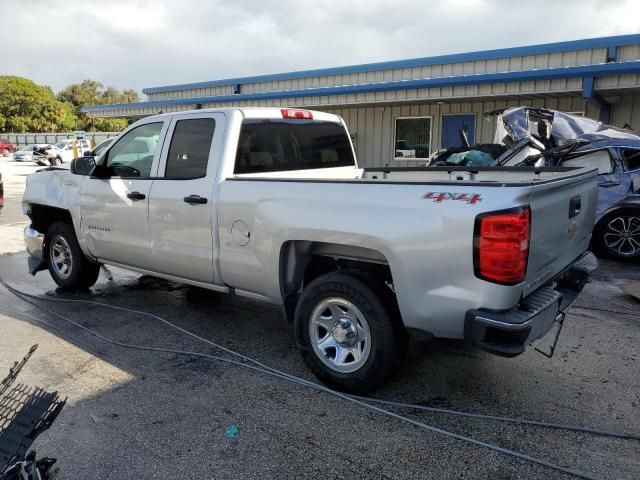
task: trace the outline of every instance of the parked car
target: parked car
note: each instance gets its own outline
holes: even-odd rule
[[[60,158],[62,162],[67,163],[71,162],[74,157],[73,147],[74,139],[64,139],[59,141],[54,145],[55,149],[56,157]],[[82,156],[84,151],[90,150],[90,143],[86,140],[76,140],[77,144],[77,155]]]
[[[494,144],[469,146],[438,152],[429,165],[505,166],[583,166],[597,169],[599,190],[593,241],[593,249],[601,255],[621,260],[640,261],[640,135],[628,129],[622,129],[577,115],[547,109],[519,107],[488,113],[498,118]]]
[[[72,290],[92,287],[103,263],[220,292],[245,296],[278,304],[293,327],[300,352],[310,369],[325,383],[345,391],[364,392],[383,384],[397,371],[406,350],[408,336],[465,339],[494,354],[511,357],[522,353],[527,345],[546,334],[580,292],[597,263],[588,249],[596,204],[596,171],[586,168],[494,168],[478,172],[465,168],[401,168],[359,169],[345,123],[338,115],[306,110],[267,108],[226,108],[149,116],[128,127],[98,159],[84,156],[71,163],[70,171],[51,169],[29,175],[22,206],[32,223],[24,230],[31,273],[47,268],[57,285]]]
[[[43,144],[29,144],[28,146],[22,147],[18,150],[14,152],[13,159],[17,162],[29,162],[34,161],[33,154],[35,149],[39,147],[43,146]]]
[[[4,157],[8,157],[13,151],[14,153],[14,145],[5,137],[0,137],[0,152]]]

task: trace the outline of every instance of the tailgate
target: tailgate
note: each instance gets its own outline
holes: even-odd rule
[[[527,295],[538,288],[563,270],[589,247],[594,222],[597,198],[597,171],[584,168],[568,173],[567,177],[551,182],[534,186],[530,200],[531,216],[531,230],[528,266],[523,295]]]

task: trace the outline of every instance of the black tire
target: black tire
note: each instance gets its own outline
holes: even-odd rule
[[[317,378],[332,388],[349,393],[360,394],[374,390],[392,378],[399,369],[407,349],[407,335],[399,317],[394,295],[383,283],[375,281],[365,273],[348,271],[348,273],[334,272],[321,276],[310,283],[304,290],[298,302],[294,317],[295,334],[298,347],[305,362]],[[341,299],[355,306],[365,319],[369,330],[370,346],[366,358],[362,355],[362,363],[355,371],[343,372],[329,366],[334,361],[325,349],[324,361],[312,343],[321,341],[315,340],[311,326],[312,320],[323,313],[319,311],[329,299]],[[332,336],[327,329],[325,337]],[[334,357],[338,356],[339,351],[335,350]]]
[[[48,267],[53,280],[61,287],[68,290],[85,290],[94,285],[98,278],[100,271],[100,265],[92,262],[84,255],[78,243],[73,226],[65,222],[55,222],[50,226],[45,237]],[[65,258],[58,263],[56,259]],[[63,266],[67,266],[66,271]]]
[[[640,226],[640,209],[628,208],[621,208],[604,216],[598,223],[594,231],[594,247],[598,255],[622,261],[631,262],[640,262],[640,244],[636,244],[640,239],[640,232],[636,233]],[[626,239],[621,236],[622,241],[617,244],[616,239],[617,234],[614,229],[624,234],[625,229],[629,231]]]

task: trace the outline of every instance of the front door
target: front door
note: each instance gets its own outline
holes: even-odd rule
[[[149,209],[151,255],[157,272],[206,283],[214,282],[214,262],[217,257],[214,240],[217,236],[215,229],[217,225],[216,210],[213,200],[224,126],[224,113],[192,113],[173,117],[162,153],[158,177],[151,187]]]
[[[465,115],[444,115],[442,118],[442,127],[441,146],[443,149],[454,148],[463,146],[461,135],[461,131],[466,131],[467,136],[470,146],[475,142],[475,115]]]
[[[99,259],[141,268],[151,268],[150,242],[148,216],[149,196],[158,166],[162,140],[164,136],[166,122],[156,120],[138,126],[123,134],[104,155],[103,161],[110,175],[108,178],[90,178],[84,183],[80,193],[81,225],[90,252]]]

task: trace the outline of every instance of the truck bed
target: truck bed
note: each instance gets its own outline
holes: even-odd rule
[[[590,169],[566,167],[450,167],[396,167],[370,168],[364,169],[361,178],[365,180],[383,180],[427,184],[442,183],[495,185],[500,186],[521,186],[545,183],[567,178],[583,175]]]

